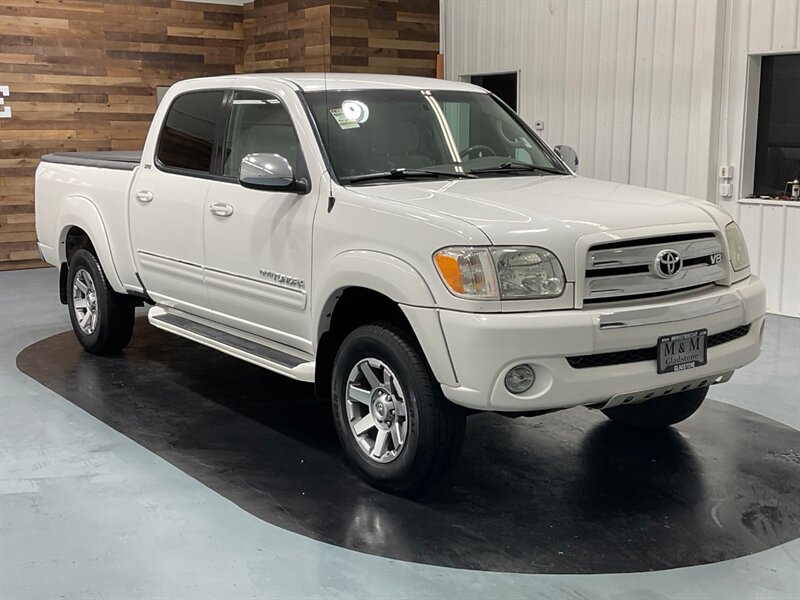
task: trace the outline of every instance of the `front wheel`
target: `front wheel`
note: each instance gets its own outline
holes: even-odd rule
[[[639,404],[622,405],[604,410],[604,414],[611,419],[634,427],[648,429],[664,428],[682,421],[688,418],[697,411],[703,402],[708,392],[708,387],[696,389],[655,398]]]
[[[418,347],[404,330],[390,324],[374,324],[357,328],[343,341],[334,363],[332,403],[337,432],[348,460],[368,482],[379,488],[398,493],[407,493],[418,490],[434,482],[457,458],[463,444],[465,428],[465,410],[445,399]]]
[[[97,258],[89,250],[79,248],[71,258],[67,277],[68,305],[71,322],[76,336],[84,349],[93,354],[104,355],[117,353],[126,347],[132,337],[135,307],[133,300],[129,297],[115,292],[108,282]]]

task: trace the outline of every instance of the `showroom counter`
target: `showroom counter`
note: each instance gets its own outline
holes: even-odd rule
[[[768,312],[797,317],[800,316],[800,202],[757,199],[738,199],[738,221],[747,241],[751,260],[752,271],[763,279],[767,287],[767,308]]]

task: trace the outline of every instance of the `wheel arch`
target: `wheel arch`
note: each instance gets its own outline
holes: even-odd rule
[[[439,320],[433,295],[421,274],[408,263],[390,255],[371,251],[353,251],[338,255],[330,263],[316,303],[315,322],[317,326],[315,332],[317,373],[315,377],[317,393],[324,398],[330,393],[330,375],[337,350],[346,335],[356,327],[375,321],[389,321],[405,329],[421,349],[436,379],[442,384],[457,381]]]
[[[93,202],[86,197],[74,195],[66,198],[62,204],[57,221],[58,258],[61,265],[68,263],[74,251],[80,248],[88,248],[97,258],[104,272],[109,283],[116,292],[121,293],[126,292],[117,272],[107,236],[107,231],[99,211]]]

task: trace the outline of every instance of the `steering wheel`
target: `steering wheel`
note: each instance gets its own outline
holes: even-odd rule
[[[460,158],[464,159],[468,157],[472,154],[479,151],[484,152],[484,155],[491,156],[498,156],[495,150],[489,146],[484,144],[476,144],[470,146],[465,149],[460,151],[459,154]]]

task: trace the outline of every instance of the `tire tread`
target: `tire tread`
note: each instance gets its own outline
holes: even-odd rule
[[[392,322],[376,322],[356,328],[344,341],[337,356],[337,363],[349,340],[363,336],[378,340],[382,343],[395,345],[407,359],[417,387],[416,401],[425,404],[417,409],[427,414],[429,419],[436,423],[433,440],[420,440],[413,466],[407,474],[398,479],[389,481],[372,477],[350,455],[344,437],[350,435],[347,422],[342,422],[340,400],[334,382],[333,405],[337,429],[349,460],[370,483],[376,487],[395,493],[407,494],[423,489],[438,480],[441,476],[457,459],[462,449],[465,430],[465,413],[463,409],[453,404],[444,397],[419,347],[406,331]],[[338,369],[334,366],[334,381]]]
[[[129,344],[133,333],[135,309],[133,300],[128,296],[115,292],[109,283],[97,257],[86,248],[77,250],[70,260],[67,285],[68,305],[73,328],[79,341],[87,352],[98,355],[106,355],[117,354]],[[71,291],[74,274],[82,266],[88,270],[94,280],[100,306],[100,318],[95,335],[87,336],[80,328],[76,320],[72,306]]]

